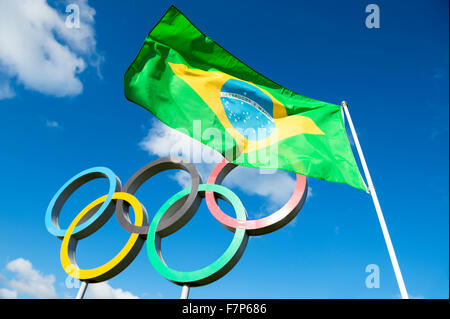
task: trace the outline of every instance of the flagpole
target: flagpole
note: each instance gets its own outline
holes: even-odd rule
[[[370,174],[369,170],[367,165],[351,118],[346,101],[343,101],[341,104],[343,108],[349,124],[351,131],[360,159],[366,179],[368,186],[368,191],[370,192],[375,207],[382,231],[389,254],[391,261],[395,274],[398,286],[400,290],[401,295],[403,299],[409,299],[402,275],[392,243],[390,237],[387,227],[372,180]]]
[[[77,294],[76,299],[83,299],[87,288],[88,284],[86,281],[82,281],[81,285]]]
[[[189,293],[190,287],[187,285],[183,285],[182,288],[182,290],[181,294],[180,299],[188,299],[189,295]]]

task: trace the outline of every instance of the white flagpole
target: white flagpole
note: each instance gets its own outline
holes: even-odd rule
[[[77,294],[76,299],[83,299],[87,288],[88,284],[86,281],[82,281],[81,285]]]
[[[190,287],[187,285],[183,285],[182,288],[182,290],[181,294],[180,299],[188,299],[189,297],[189,293]]]
[[[401,295],[403,299],[409,299],[400,268],[397,259],[390,237],[387,227],[378,199],[364,156],[351,118],[346,101],[343,101],[341,104],[344,110],[346,116],[348,120],[349,125],[358,153],[368,185],[368,191],[370,192],[377,214],[385,241],[389,254]]]

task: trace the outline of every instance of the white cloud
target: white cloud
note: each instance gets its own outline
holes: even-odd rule
[[[4,291],[4,293],[14,294],[15,292],[16,298],[18,293],[23,293],[40,298],[56,298],[57,296],[54,286],[55,278],[53,275],[43,275],[33,267],[31,262],[22,258],[18,258],[10,262],[6,265],[6,269],[16,275],[16,278],[12,279],[6,281],[6,285],[13,290]]]
[[[145,293],[142,294],[142,297],[148,299],[161,299],[163,298],[163,294],[161,292],[157,292],[153,294]]]
[[[184,134],[167,126],[161,122],[156,120],[152,122],[152,127],[145,138],[139,144],[141,148],[150,154],[159,156],[159,157],[176,155],[184,157],[194,163],[202,176],[205,183],[211,171],[223,158],[219,153],[213,151],[208,147]],[[257,169],[238,166],[224,179],[224,186],[237,188],[250,195],[257,195],[262,196],[268,199],[268,209],[279,208],[286,203],[294,190],[296,181],[294,175],[284,171],[277,171],[273,174],[263,174]],[[190,187],[190,177],[185,171],[179,171],[172,177],[183,187]],[[204,160],[208,163],[195,161],[196,157]],[[206,157],[205,154],[212,154]]]
[[[96,41],[93,27],[95,10],[88,5],[87,0],[70,0],[80,8],[80,28],[70,28],[66,26],[67,14],[64,9],[59,11],[49,5],[46,0],[0,0],[0,75],[9,79],[0,83],[0,99],[15,96],[11,85],[13,78],[28,89],[55,96],[72,96],[82,93],[83,86],[78,76],[90,64],[98,67],[99,56],[96,52]]]
[[[238,166],[228,175],[224,181],[224,185],[231,188],[235,187],[240,189],[250,195],[257,195],[268,198],[273,204],[282,205],[288,201],[295,187],[296,182],[292,175],[283,171],[278,171],[273,174],[260,174],[259,170],[240,166]]]
[[[0,288],[0,299],[17,299],[17,292],[13,290],[11,290],[4,288]]]
[[[109,285],[108,282],[100,282],[102,283],[89,284],[86,291],[85,298],[88,299],[140,299],[136,296],[130,292],[119,288],[114,288]]]
[[[9,279],[0,273],[0,281],[10,289],[4,288],[0,288],[0,299],[7,299],[18,298],[18,294],[24,294],[43,299],[48,298],[58,298],[55,288],[55,277],[52,275],[44,275],[33,267],[32,263],[28,260],[22,258],[18,258],[6,264],[6,270],[14,274],[14,278]],[[102,283],[90,284],[88,285],[85,298],[98,299],[136,299],[139,298],[130,292],[119,288],[114,288],[109,285],[107,281]],[[65,296],[68,297],[67,291]]]

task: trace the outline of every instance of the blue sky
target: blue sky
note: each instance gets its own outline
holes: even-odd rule
[[[124,184],[140,167],[162,155],[177,136],[144,109],[126,100],[123,93],[123,75],[141,47],[146,35],[171,4],[176,5],[199,28],[233,54],[269,78],[303,95],[337,104],[347,100],[377,191],[409,294],[416,298],[449,298],[448,133],[448,1],[375,1],[380,9],[380,29],[368,29],[365,24],[367,2],[361,1],[234,1],[221,2],[199,1],[71,1],[80,5],[82,22],[80,29],[64,29],[66,3],[62,1],[35,1],[31,11],[26,1],[1,1],[0,15],[0,67],[0,171],[2,177],[0,219],[0,296],[24,298],[48,297],[73,298],[78,290],[66,287],[66,275],[59,262],[60,241],[48,233],[44,224],[45,211],[52,196],[65,181],[82,170],[95,166],[106,166],[114,171]],[[345,185],[308,179],[311,194],[297,218],[282,230],[260,237],[252,237],[242,258],[230,273],[211,285],[191,289],[191,298],[399,298],[399,292],[379,224],[369,195]],[[210,215],[204,202],[193,219],[177,233],[163,240],[163,255],[168,264],[179,270],[194,270],[211,263],[226,249],[233,236]],[[144,249],[127,269],[104,285],[88,288],[91,297],[179,298],[181,289],[159,275],[152,267]],[[228,184],[241,198],[251,217],[263,216],[280,207],[292,191],[293,174],[285,173],[263,176],[243,168],[228,175]],[[106,262],[122,248],[128,237],[114,216],[102,229],[78,243],[77,260],[81,268],[95,267]],[[183,176],[166,171],[148,181],[136,194],[151,216],[173,194],[183,188]],[[105,193],[107,180],[95,180],[80,188],[64,207],[60,219],[61,226],[65,228],[84,206]],[[380,288],[366,288],[366,265],[377,264],[380,270]],[[202,165],[204,181],[211,166]],[[7,25],[7,16],[21,22]]]

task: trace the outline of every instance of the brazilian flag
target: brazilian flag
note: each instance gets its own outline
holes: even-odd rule
[[[366,190],[351,150],[342,117],[340,106],[312,99],[296,93],[270,80],[249,67],[196,28],[179,10],[172,6],[148,35],[143,46],[125,74],[125,94],[127,99],[147,109],[165,124],[186,134],[219,152],[233,163],[250,167],[279,169],[329,181],[345,183],[354,187]]]

